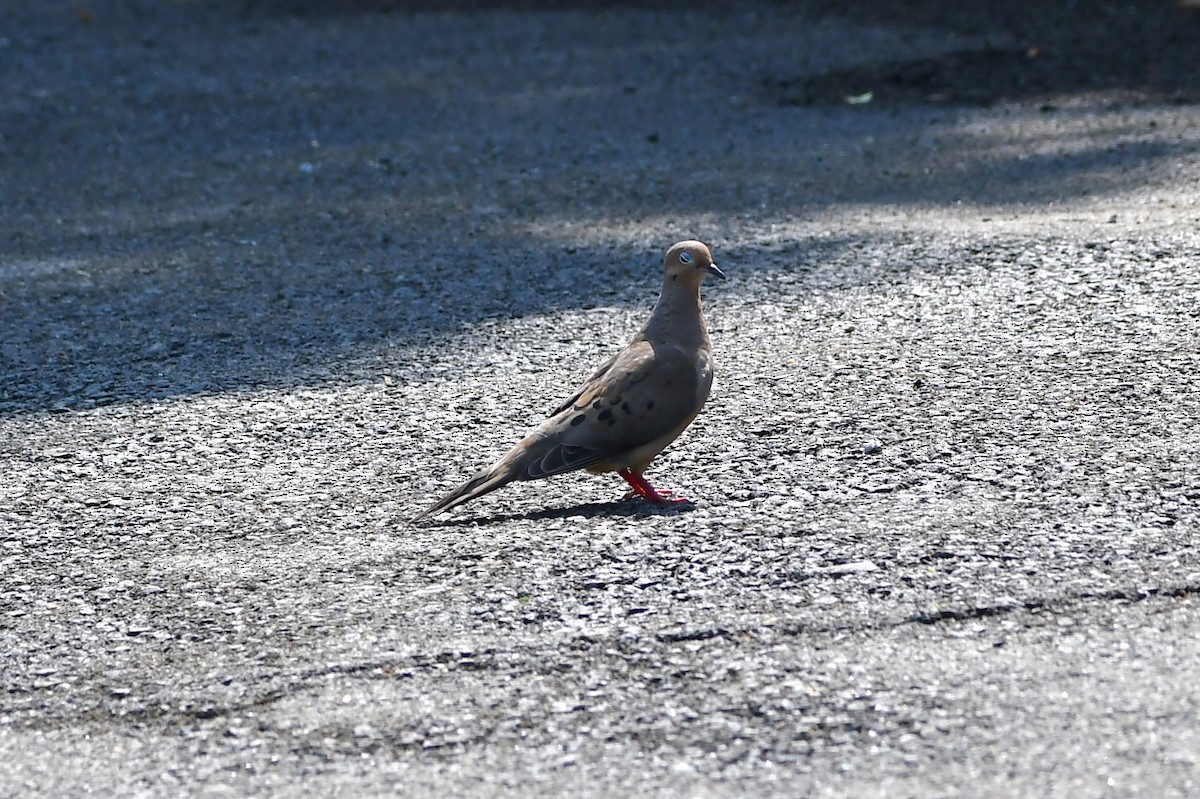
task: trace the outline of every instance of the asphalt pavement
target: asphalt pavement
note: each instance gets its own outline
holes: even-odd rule
[[[0,796],[1179,797],[1200,795],[1200,190],[1200,13],[1152,2],[1017,4],[1003,14],[984,2],[680,4],[191,1],[54,2],[0,8],[0,751]],[[685,237],[707,241],[730,280],[703,287],[718,372],[709,406],[647,476],[696,500],[689,510],[623,502],[620,479],[580,474],[509,486],[420,526],[407,520],[510,446],[637,329],[656,297],[665,248]]]

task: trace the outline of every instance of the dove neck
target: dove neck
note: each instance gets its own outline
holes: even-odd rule
[[[669,338],[681,343],[694,343],[698,345],[708,341],[708,336],[704,319],[698,286],[681,286],[667,283],[659,297],[645,326],[643,331],[647,338]]]

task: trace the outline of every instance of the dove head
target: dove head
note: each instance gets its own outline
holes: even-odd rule
[[[664,264],[667,282],[679,282],[698,286],[707,275],[714,275],[725,280],[725,275],[713,261],[711,252],[707,245],[695,240],[678,242],[667,251]]]

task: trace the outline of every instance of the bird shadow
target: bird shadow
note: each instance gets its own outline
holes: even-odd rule
[[[684,504],[660,505],[639,500],[622,500],[618,501],[581,503],[559,508],[551,508],[522,513],[486,515],[442,520],[420,520],[412,522],[410,526],[425,527],[467,527],[515,521],[537,521],[577,517],[592,518],[604,516],[628,518],[658,516],[670,516],[693,511],[697,506],[690,502]]]

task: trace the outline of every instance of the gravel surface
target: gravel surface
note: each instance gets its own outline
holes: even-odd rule
[[[335,15],[310,2],[50,2],[0,10],[0,461],[0,796],[1017,796],[1193,796],[1200,792],[1200,402],[1200,115],[1194,59],[1200,15],[1146,2],[991,18],[987,3],[964,2],[936,25],[938,3],[882,4],[842,15],[834,3],[681,5],[348,3]],[[419,527],[406,519],[509,446],[634,331],[655,299],[664,248],[688,237],[708,241],[731,280],[703,289],[719,370],[708,408],[649,473],[698,501],[693,511],[622,503],[619,479],[581,474],[511,486]],[[1094,73],[1083,67],[1125,19],[1131,44]]]

